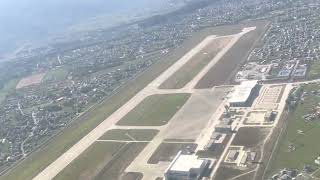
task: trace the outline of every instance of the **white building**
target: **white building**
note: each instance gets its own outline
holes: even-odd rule
[[[254,92],[257,90],[258,84],[256,80],[252,81],[245,81],[241,82],[241,84],[235,87],[235,89],[230,99],[229,98],[229,103],[231,107],[242,107],[249,106],[253,99]]]
[[[200,159],[198,159],[198,157],[194,155],[189,155],[181,154],[181,150],[176,156],[169,166],[165,172],[164,177],[165,175],[165,180],[196,180],[200,179],[203,173],[208,167],[210,164],[210,160]]]

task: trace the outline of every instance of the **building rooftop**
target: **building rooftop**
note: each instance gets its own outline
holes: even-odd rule
[[[187,155],[181,154],[181,151],[180,151],[171,163],[168,169],[168,170],[173,171],[187,172],[191,169],[196,168],[201,168],[201,167],[204,162],[204,160],[198,159],[198,157],[194,155]]]
[[[241,84],[235,87],[235,90],[232,95],[229,101],[230,103],[245,102],[250,96],[252,89],[257,85],[257,81],[255,80],[251,81],[245,81],[241,82]]]

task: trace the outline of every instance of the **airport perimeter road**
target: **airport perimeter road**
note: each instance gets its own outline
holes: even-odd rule
[[[215,36],[210,36],[203,41],[193,49],[175,63],[165,71],[131,99],[125,104],[105,120],[89,133],[63,154],[36,176],[32,180],[48,180],[52,179],[67,166],[97,140],[107,131],[111,129],[117,122],[129,112],[141,102],[148,96],[158,93],[158,90],[161,94],[161,90],[157,89],[159,85],[163,83],[169,77],[178,70],[186,63],[196,54],[212,40]],[[255,28],[244,28],[244,30],[238,34],[243,35]],[[175,91],[171,91],[169,92],[175,93]],[[178,93],[182,91],[177,90]],[[227,51],[227,49],[223,51]]]

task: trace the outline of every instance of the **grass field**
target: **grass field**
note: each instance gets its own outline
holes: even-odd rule
[[[279,143],[274,156],[270,165],[271,169],[270,168],[269,172],[273,173],[283,168],[294,168],[302,170],[305,164],[315,165],[313,160],[319,155],[320,151],[320,144],[317,143],[320,136],[320,120],[318,119],[312,122],[306,122],[302,116],[312,111],[312,108],[320,102],[320,97],[315,95],[308,95],[303,102],[304,103],[299,103],[295,110],[288,115],[287,122],[287,128],[285,132],[280,139]],[[319,85],[309,85],[304,88],[305,91],[309,93],[312,91],[319,89]],[[289,145],[293,145],[296,149],[290,153],[289,149]],[[304,133],[299,133],[300,130]]]
[[[66,79],[68,75],[68,71],[62,68],[55,68],[57,69],[53,69],[49,71],[48,71],[43,79],[44,82],[53,81],[58,81]]]
[[[160,95],[153,95],[146,98],[117,123],[117,125],[128,126],[158,126],[165,125],[184,104],[189,98],[191,94],[162,94]]]
[[[2,89],[0,89],[0,103],[5,100],[5,97],[11,92],[15,90],[16,86],[19,81],[18,79],[14,79],[6,83]]]
[[[318,61],[314,61],[310,66],[310,69],[306,76],[308,80],[315,79],[320,77],[320,60],[316,60]]]
[[[106,166],[104,168],[96,177],[95,180],[116,180],[123,179],[122,176],[125,175],[123,172],[139,154],[144,148],[147,144],[148,143],[130,143],[126,145],[126,146],[118,155],[117,157],[113,159],[113,161]],[[132,180],[136,180],[133,176]]]
[[[241,174],[245,173],[246,171],[238,169],[237,169],[230,167],[222,165],[221,165],[218,170],[214,178],[216,180],[226,180],[232,178]]]
[[[94,144],[90,147],[82,154],[70,164],[53,179],[58,180],[68,180],[89,179],[93,179],[95,176],[97,174],[105,167],[108,162],[112,160],[114,154],[115,154],[122,148],[124,148],[125,144],[126,143],[108,142],[99,142]]]
[[[131,129],[127,130],[121,129],[114,129],[107,131],[101,138],[100,136],[100,140],[117,140],[130,141],[134,140],[141,141],[151,141],[154,137],[159,132],[158,130],[142,129]]]
[[[182,88],[196,76],[214,57],[231,41],[232,37],[223,37],[215,39],[193,57],[181,68],[170,77],[162,84],[160,86],[161,89],[177,89]]]
[[[244,146],[247,148],[253,148],[258,146],[258,145],[263,143],[266,137],[270,131],[270,128],[266,128],[248,127],[241,127],[238,131],[232,143],[232,145],[237,146]]]
[[[76,159],[70,164],[53,179],[56,180],[85,180],[90,179],[101,180],[105,179],[112,180],[118,180],[122,176],[125,169],[144,147],[145,147],[146,143],[128,143],[106,142],[98,142],[94,144]]]
[[[0,177],[0,180],[30,180],[52,162],[87,134],[110,115],[130,99],[138,92],[142,89],[155,78],[179,59],[203,39],[207,36],[212,34],[223,35],[227,35],[237,33],[241,29],[241,25],[228,25],[205,29],[205,30],[194,33],[192,37],[184,42],[182,46],[173,51],[146,70],[137,78],[127,83],[116,91],[117,92],[109,98],[98,104],[78,118],[71,124],[48,142],[36,151],[34,152],[8,172]]]

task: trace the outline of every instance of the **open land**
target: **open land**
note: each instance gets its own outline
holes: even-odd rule
[[[66,79],[68,75],[68,71],[66,69],[60,68],[55,68],[57,69],[53,69],[47,72],[43,78],[43,82],[54,81],[60,81]]]
[[[305,164],[308,164],[318,169],[318,166],[314,164],[315,158],[319,155],[320,147],[316,142],[320,132],[319,120],[317,119],[310,121],[305,120],[303,117],[306,114],[312,112],[312,110],[320,101],[319,96],[315,96],[311,95],[311,92],[317,90],[320,86],[317,84],[312,84],[304,87],[304,92],[310,94],[305,97],[304,96],[304,100],[299,102],[296,108],[289,113],[286,119],[286,127],[280,138],[277,146],[275,149],[274,155],[270,164],[268,174],[271,175],[284,168],[303,170]]]
[[[38,84],[41,83],[42,79],[44,78],[46,73],[40,73],[38,74],[32,75],[24,78],[20,80],[16,87],[16,89],[18,89],[32,85]]]
[[[138,105],[117,123],[117,125],[122,126],[160,126],[166,124],[172,117],[184,104],[190,96],[190,94],[163,94],[157,95],[149,96]]]
[[[97,142],[91,146],[91,147],[68,166],[53,179],[60,180],[78,180],[95,179],[99,180],[106,179],[114,180],[121,179],[121,176],[125,174],[123,171],[138,153],[145,147],[146,143],[128,143],[106,142]]]
[[[256,147],[260,144],[261,145],[269,133],[270,129],[268,128],[263,128],[247,127],[243,127],[238,130],[237,135],[234,139],[232,143],[232,145],[237,146],[243,146],[247,148],[252,148]]]

